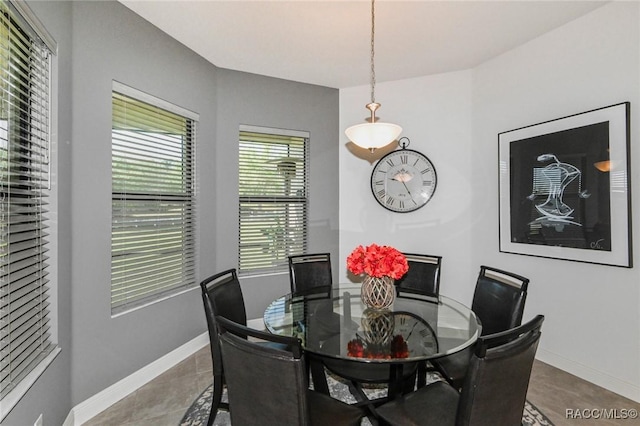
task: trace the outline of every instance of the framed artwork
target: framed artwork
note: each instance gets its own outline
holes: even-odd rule
[[[632,268],[632,246],[631,241],[629,131],[630,103],[626,102],[505,132],[499,134],[499,250],[503,252]]]

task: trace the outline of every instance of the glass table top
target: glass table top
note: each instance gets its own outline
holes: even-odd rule
[[[325,288],[303,295],[288,294],[273,301],[266,309],[264,315],[265,326],[271,333],[301,338],[305,350],[325,357],[375,363],[402,363],[436,358],[460,351],[474,343],[481,331],[475,315],[469,308],[452,299],[441,295],[437,300],[420,299],[413,296],[397,296],[392,306],[384,310],[366,308],[360,297],[360,284],[350,283]]]

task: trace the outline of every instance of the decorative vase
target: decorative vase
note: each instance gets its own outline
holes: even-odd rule
[[[366,275],[362,284],[361,295],[361,299],[366,306],[375,309],[383,309],[389,307],[393,302],[395,298],[395,292],[394,281],[390,276],[376,277]]]
[[[363,338],[370,344],[380,346],[384,346],[390,343],[395,327],[394,317],[389,309],[375,309],[367,308],[363,313],[361,323],[363,330]]]

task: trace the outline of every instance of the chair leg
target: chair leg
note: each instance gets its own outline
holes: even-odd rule
[[[213,395],[211,408],[208,421],[206,426],[212,426],[215,420],[217,413],[219,409],[229,409],[228,404],[222,402],[222,397],[224,385],[224,380],[221,374],[214,375],[213,390]]]
[[[425,386],[426,384],[426,372],[427,374],[426,362],[423,361],[418,364],[417,375],[417,381],[416,388],[421,388]]]
[[[408,378],[403,379],[403,394],[406,394],[411,392],[415,390],[416,388],[417,374],[419,374],[419,369],[418,369],[412,375],[407,377]],[[426,373],[425,375],[425,382],[426,380]],[[419,378],[418,381],[419,383]]]
[[[313,357],[309,356],[307,359],[307,368],[310,369],[314,388],[315,391],[322,393],[326,395],[330,395],[327,379],[325,374],[324,367],[323,363],[319,360]]]

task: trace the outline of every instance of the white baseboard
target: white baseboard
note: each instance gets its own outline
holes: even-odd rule
[[[79,426],[147,383],[210,343],[208,333],[205,332],[171,352],[107,388],[72,408],[62,426]],[[255,329],[264,330],[264,322],[262,317],[246,321],[248,326]]]
[[[536,358],[539,360],[576,376],[634,401],[640,402],[640,386],[602,372],[563,357],[554,353],[545,350],[539,349]]]
[[[63,425],[64,426],[79,426],[147,383],[210,343],[207,331],[188,342],[139,370],[114,384],[72,408]]]

